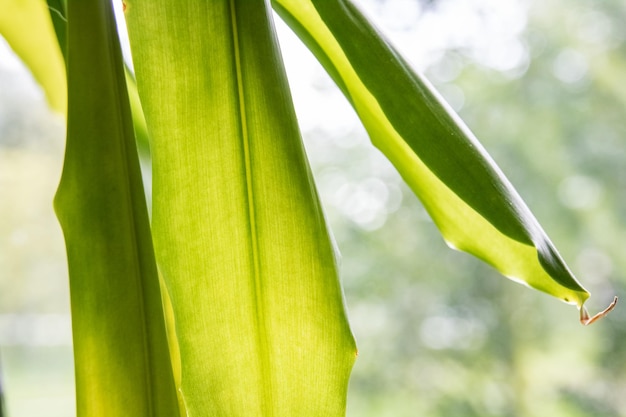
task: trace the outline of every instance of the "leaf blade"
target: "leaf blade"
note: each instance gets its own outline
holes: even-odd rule
[[[347,1],[316,1],[273,0],[274,8],[310,48],[335,80],[357,112],[375,145],[389,158],[422,202],[450,246],[471,253],[490,264],[508,277],[581,307],[589,295],[572,274],[535,218],[501,171],[470,131],[438,95],[426,80],[414,71],[371,25],[352,3]]]
[[[78,416],[171,416],[179,414],[175,387],[169,355],[158,278],[150,234],[148,218],[124,77],[123,62],[110,2],[104,0],[96,2],[71,1],[68,6],[68,52],[69,98],[67,147],[61,181],[55,197],[55,207],[66,241],[69,268]]]
[[[355,344],[347,323],[335,262],[335,256],[304,153],[268,14],[263,1],[192,1],[183,3],[136,1],[127,5],[127,16],[138,87],[152,141],[153,168],[153,227],[158,262],[171,295],[181,357],[182,395],[191,415],[230,416],[295,415],[303,416],[335,416],[344,415],[348,376],[355,358]]]
[[[55,111],[61,114],[66,114],[67,101],[66,90],[65,64],[61,50],[57,41],[46,2],[42,0],[0,0],[0,33],[7,41],[17,55],[23,60],[45,92],[50,107]]]

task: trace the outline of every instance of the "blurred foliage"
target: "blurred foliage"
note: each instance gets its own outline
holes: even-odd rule
[[[304,96],[302,87],[294,84],[294,97],[318,186],[342,256],[342,272],[349,312],[361,353],[354,369],[348,401],[349,417],[460,416],[487,416],[616,417],[626,415],[626,310],[621,305],[604,320],[588,328],[580,326],[570,307],[538,292],[524,290],[471,257],[448,249],[419,203],[385,159],[369,143],[348,106],[317,66],[311,86],[318,96]],[[626,257],[621,255],[626,228],[626,26],[626,6],[619,0],[569,2],[565,0],[524,1],[438,0],[425,5],[415,0],[359,1],[413,63],[422,69],[480,139],[523,196],[578,277],[592,293],[588,306],[592,313],[606,306],[614,294],[621,295],[626,285]],[[67,312],[68,303],[62,242],[49,205],[60,170],[61,129],[32,102],[45,103],[40,94],[13,91],[12,73],[0,64],[0,314],[20,312]],[[18,372],[18,354],[4,355],[8,411],[17,410],[12,416],[49,416],[51,412],[18,414],[19,388],[39,389]],[[300,82],[302,69],[286,57],[291,80]],[[438,38],[428,36],[433,27],[439,28]],[[425,54],[423,45],[435,44]],[[69,364],[62,371],[71,376]]]

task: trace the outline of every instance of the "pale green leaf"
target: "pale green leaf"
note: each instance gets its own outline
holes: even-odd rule
[[[272,27],[271,16],[263,0],[173,2],[164,0],[127,0],[126,12],[138,88],[150,134],[153,163],[153,232],[158,263],[171,297],[181,361],[181,390],[189,415],[238,417],[275,416],[344,416],[348,379],[357,351],[347,322],[333,248],[303,150]]]
[[[138,94],[135,77],[129,69],[125,66],[125,76],[128,94],[133,120],[133,124],[137,147],[142,157],[149,158],[150,154],[149,135],[140,99]]]
[[[68,63],[69,87],[68,132],[65,161],[60,185],[55,200],[55,207],[65,236],[69,265],[77,398],[77,416],[82,417],[170,417],[179,415],[176,389],[170,360],[157,271],[155,262],[126,86],[122,57],[110,2],[106,0],[90,1],[70,1],[68,12]]]
[[[67,105],[65,67],[62,53],[58,43],[45,0],[0,0],[0,35],[4,37],[13,50],[23,61],[43,88],[51,108],[60,113],[65,114]]]
[[[353,105],[374,143],[392,162],[422,202],[450,246],[473,254],[496,268],[505,276],[581,307],[589,295],[572,274],[532,214],[501,171],[466,126],[444,102],[427,81],[410,67],[349,0],[273,0],[274,8],[316,55]]]

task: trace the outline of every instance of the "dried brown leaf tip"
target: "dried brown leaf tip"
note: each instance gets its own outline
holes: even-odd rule
[[[591,324],[606,316],[610,312],[614,309],[617,304],[618,300],[618,296],[615,296],[614,299],[608,307],[602,311],[596,314],[592,317],[590,317],[585,307],[583,305],[580,309],[580,323],[586,326]]]

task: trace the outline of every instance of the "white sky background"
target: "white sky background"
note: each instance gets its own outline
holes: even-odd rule
[[[392,42],[415,68],[421,71],[436,63],[447,49],[462,49],[481,64],[503,72],[523,70],[528,58],[526,49],[519,37],[526,24],[527,1],[517,0],[439,0],[435,9],[423,10],[417,0],[356,0],[355,2]],[[299,40],[277,16],[276,25],[298,115],[303,132],[322,123],[328,128],[335,126],[341,129],[352,117],[345,107],[335,103],[336,92],[332,92],[332,83],[317,62]],[[12,52],[4,40],[0,40],[0,68],[14,72],[21,81],[19,87],[32,90],[34,86],[27,79],[27,71]],[[438,81],[451,81],[458,71],[453,68],[441,68],[437,73]],[[122,16],[121,2],[113,1],[118,17]],[[121,29],[125,27],[123,19],[118,18]],[[129,55],[127,42],[124,46],[125,55]]]

